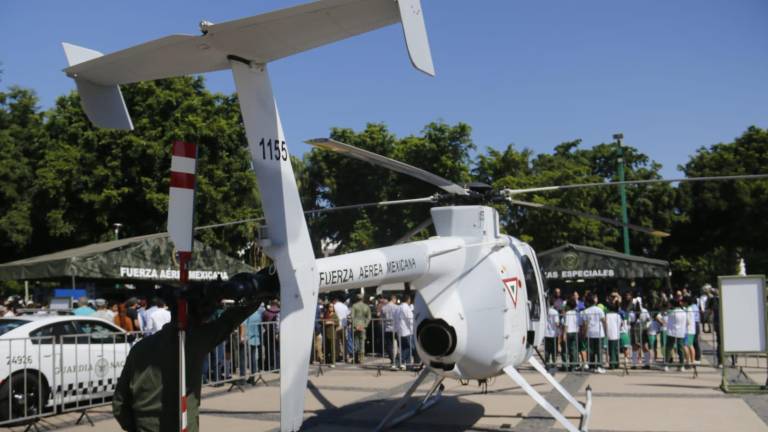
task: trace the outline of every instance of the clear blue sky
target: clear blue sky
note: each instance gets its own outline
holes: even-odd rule
[[[612,132],[623,131],[627,143],[637,147],[664,165],[663,173],[669,177],[698,147],[734,139],[750,125],[768,127],[768,0],[715,1],[701,0],[480,1],[422,0],[438,76],[431,79],[410,68],[399,25],[272,63],[271,72],[283,123],[294,153],[303,153],[308,147],[297,143],[308,138],[327,135],[331,125],[361,129],[367,121],[384,122],[398,135],[415,134],[429,121],[468,122],[473,128],[476,145],[502,148],[509,143],[547,153],[559,142],[581,137],[587,147],[611,139]],[[36,90],[45,109],[51,106],[56,97],[75,88],[61,71],[66,62],[59,43],[66,41],[107,53],[172,33],[196,34],[200,19],[220,22],[294,5],[300,1],[106,0],[2,0],[0,4],[2,88],[15,84]],[[232,75],[221,72],[208,75],[208,86],[215,91],[233,92]]]

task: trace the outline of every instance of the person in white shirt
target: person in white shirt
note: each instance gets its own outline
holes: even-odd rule
[[[668,321],[670,304],[668,300],[662,299],[660,308],[661,312],[660,343],[660,355],[663,359],[663,362],[666,363],[666,357],[668,342]]]
[[[398,367],[402,370],[406,370],[406,364],[412,361],[411,344],[411,337],[413,334],[413,322],[414,316],[410,305],[411,301],[410,295],[404,294],[402,300],[395,315],[395,330],[399,339],[400,352],[396,362]]]
[[[702,320],[703,314],[699,305],[695,297],[691,296],[691,302],[690,307],[693,313],[694,328],[694,332],[692,343],[694,354],[693,353],[694,361],[695,366],[701,363],[701,351],[699,340],[699,336],[702,330]]]
[[[114,321],[114,316],[116,315],[112,311],[107,308],[107,304],[106,300],[100,298],[95,300],[95,304],[97,308],[96,312],[93,313],[92,316],[105,320],[111,323]]]
[[[593,294],[587,297],[586,301],[588,306],[583,312],[585,332],[587,337],[588,347],[588,363],[594,365],[596,373],[606,373],[602,366],[602,339],[605,334],[605,322],[606,324],[605,313],[597,305],[597,296]]]
[[[686,333],[684,343],[684,350],[686,358],[686,363],[690,366],[694,364],[695,356],[694,340],[696,336],[696,327],[697,323],[695,317],[696,313],[693,308],[692,302],[690,297],[686,296],[682,298],[682,305],[686,312]]]
[[[557,342],[560,335],[559,314],[554,305],[551,305],[548,310],[545,328],[544,340],[545,344],[545,356],[544,360],[547,368],[551,368],[555,366],[557,355]]]
[[[619,306],[617,302],[609,303],[608,308],[609,312],[606,314],[605,323],[606,330],[605,331],[608,342],[609,364],[609,369],[616,369],[619,365],[619,342],[620,330],[622,323],[622,319],[618,312]]]
[[[381,316],[385,322],[383,323],[384,329],[384,345],[385,351],[390,360],[390,368],[396,368],[395,361],[395,338],[396,340],[394,323],[396,314],[398,310],[397,299],[395,295],[392,295],[390,299],[381,309]]]
[[[341,346],[340,348],[346,348],[347,358],[347,362],[351,362],[352,358],[353,346],[349,346],[353,344],[352,328],[348,324],[348,317],[350,313],[349,308],[344,302],[340,302],[338,298],[334,298],[333,307],[340,324],[339,330],[340,334],[338,339]],[[339,349],[339,352],[344,352],[344,349]]]
[[[164,300],[160,299],[155,299],[155,306],[147,311],[147,318],[148,324],[145,333],[149,335],[159,331],[167,324],[171,322],[171,313],[166,307]]]
[[[657,338],[660,333],[662,328],[665,324],[663,320],[663,316],[661,311],[655,312],[648,326],[648,335],[649,355],[652,354],[652,360],[654,363],[658,361]]]
[[[679,298],[672,299],[672,309],[669,311],[667,321],[668,335],[666,359],[667,363],[672,363],[672,351],[676,351],[679,359],[679,369],[684,371],[684,356],[683,349],[687,328],[687,312],[681,307]],[[665,371],[669,369],[665,365]]]
[[[630,314],[631,332],[632,346],[633,350],[632,355],[632,369],[635,369],[639,360],[639,353],[643,352],[643,369],[650,369],[650,355],[648,345],[648,328],[650,321],[650,315],[646,308],[642,308],[642,301],[636,301],[633,305],[633,309]],[[641,299],[638,296],[636,300]]]
[[[579,366],[579,332],[582,325],[580,315],[577,309],[577,304],[574,298],[569,298],[566,304],[566,311],[564,317],[564,326],[566,347],[565,348],[567,370],[572,370]]]

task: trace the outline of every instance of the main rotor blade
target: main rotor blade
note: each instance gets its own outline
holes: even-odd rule
[[[714,181],[745,180],[761,179],[768,178],[768,174],[751,174],[747,175],[713,176],[668,179],[656,179],[636,180],[609,182],[588,183],[539,187],[519,189],[506,189],[501,192],[509,197],[513,195],[537,192],[561,190],[581,188],[624,185],[666,183],[687,182]]]
[[[399,205],[421,203],[426,203],[428,202],[433,203],[437,201],[437,196],[430,196],[428,197],[410,199],[376,202],[364,203],[340,206],[307,210],[303,212],[310,215],[346,210],[374,207],[381,207],[395,205]]]
[[[625,226],[623,223],[617,220],[601,216],[570,209],[537,203],[508,199],[509,203],[526,207],[554,211],[595,220],[616,226],[621,227]],[[632,224],[625,224],[628,229],[648,234],[657,237],[667,237],[671,235],[665,232]]]
[[[433,221],[432,221],[431,217],[422,222],[418,225],[410,230],[400,238],[393,243],[393,245],[396,245],[404,243],[410,240],[414,236],[423,230],[427,228],[432,225]]]
[[[432,203],[437,202],[438,196],[433,196],[411,199],[385,201],[355,204],[325,208],[312,209],[304,211],[304,214],[319,214],[345,210],[396,205],[423,203]],[[263,217],[257,218],[250,218],[202,226],[193,228],[196,231],[234,225],[251,222],[264,221]]]
[[[427,171],[399,161],[341,142],[328,138],[317,138],[305,141],[306,143],[316,147],[328,150],[342,154],[410,176],[431,184],[438,187],[447,192],[458,195],[469,195],[466,189],[449,180]]]

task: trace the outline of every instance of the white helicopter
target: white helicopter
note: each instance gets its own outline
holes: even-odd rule
[[[416,293],[415,318],[418,351],[427,366],[378,428],[384,429],[434,403],[444,378],[484,379],[506,373],[570,432],[586,430],[591,410],[591,390],[585,403],[579,402],[562,387],[531,354],[543,337],[544,321],[539,318],[545,302],[543,281],[533,248],[515,238],[500,233],[498,211],[485,205],[451,205],[432,208],[431,213],[437,236],[431,239],[321,259],[315,259],[267,69],[268,62],[398,22],[402,23],[407,49],[413,66],[431,76],[434,71],[420,0],[322,0],[311,3],[220,24],[200,23],[201,35],[172,35],[107,55],[70,44],[63,44],[69,65],[64,72],[75,80],[86,116],[98,127],[132,130],[132,122],[118,85],[225,69],[232,69],[252,159],[259,186],[266,223],[260,233],[260,244],[274,263],[280,282],[281,306],[281,431],[295,431],[301,428],[315,312],[319,292],[408,281]],[[490,196],[485,188],[465,188],[427,172],[345,144],[323,139],[310,142],[429,181],[453,196],[472,198]],[[169,231],[179,251],[191,252],[192,200],[189,184],[179,183],[182,190],[172,191],[169,215]],[[527,363],[544,376],[581,414],[581,424],[577,427],[529,385],[517,367]],[[431,372],[438,377],[420,406],[405,415],[396,416],[403,404]],[[515,200],[515,194],[595,184],[505,191],[493,195],[513,204],[547,208],[580,215],[584,213]],[[194,156],[182,152],[174,157],[172,171],[186,175],[194,175]],[[372,204],[377,205],[441,201],[439,196]],[[629,226],[644,232],[656,232],[643,227]],[[623,225],[613,220],[596,217],[611,223]]]
[[[291,55],[399,22],[402,26],[410,59],[416,68],[430,75],[434,72],[420,0],[323,0],[251,17],[217,24],[200,22],[200,35],[172,35],[106,55],[93,50],[66,43],[62,44],[69,64],[64,72],[76,81],[83,110],[96,127],[132,130],[133,124],[119,88],[120,84],[229,69],[233,73],[269,235],[261,239],[265,252],[272,260],[280,279],[281,309],[280,333],[283,341],[307,341],[307,343],[281,343],[281,431],[296,431],[301,427],[315,311],[319,290],[319,273],[302,209],[286,142],[267,70],[267,63]],[[188,194],[176,204],[191,214]],[[174,237],[186,243],[191,233]],[[169,225],[169,233],[185,231]],[[189,174],[190,166],[178,168],[184,174]],[[184,394],[182,393],[178,408],[182,412]]]

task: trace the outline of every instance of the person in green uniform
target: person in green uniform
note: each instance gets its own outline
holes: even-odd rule
[[[351,308],[351,316],[352,326],[354,333],[355,362],[362,364],[365,356],[365,348],[366,330],[371,320],[371,311],[369,307],[364,301],[362,295],[358,294],[356,297],[356,301]]]
[[[337,333],[340,326],[340,322],[333,306],[331,303],[326,303],[324,309],[324,313],[322,322],[325,346],[324,345],[325,364],[332,368],[334,367],[337,360]]]
[[[112,402],[113,414],[122,428],[130,432],[140,432],[179,431],[179,401],[178,372],[179,368],[177,315],[174,310],[173,321],[154,334],[139,341],[131,350],[118,380]],[[261,272],[256,274],[240,273],[225,283],[212,284],[196,291],[206,291],[206,294],[188,298],[188,327],[185,346],[187,406],[187,432],[197,432],[202,379],[203,359],[248,317],[256,310],[261,302],[279,293],[279,286],[276,275]],[[218,300],[225,297],[240,298],[239,304],[228,309],[216,319],[210,319]]]

